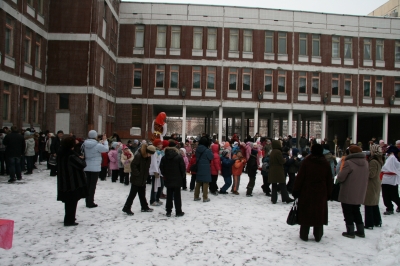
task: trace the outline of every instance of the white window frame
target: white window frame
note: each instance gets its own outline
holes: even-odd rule
[[[193,32],[193,49],[196,50],[202,50],[203,44],[203,28],[201,27],[194,27]]]
[[[181,45],[181,27],[179,26],[172,26],[171,29],[171,46],[169,46],[173,49],[180,49]]]
[[[229,51],[232,51],[237,52],[239,49],[239,30],[237,29],[229,29]]]
[[[135,48],[144,48],[144,42],[145,26],[143,25],[136,25],[135,28]]]
[[[207,50],[217,50],[217,29],[215,28],[207,28]],[[211,37],[214,36],[213,38]]]
[[[253,31],[251,30],[243,30],[243,52],[252,52],[253,40]]]
[[[242,91],[252,91],[252,69],[250,68],[243,68],[242,71]],[[248,83],[249,89],[245,89],[245,86],[248,84],[245,84],[245,79],[248,79],[249,81],[249,85]]]
[[[316,72],[314,72],[312,73],[311,88],[311,94],[316,95],[320,95],[320,73]],[[318,84],[318,92],[315,92],[314,88],[314,84]],[[316,82],[318,83],[315,83]]]
[[[308,44],[307,40],[308,34],[304,33],[299,33],[299,55],[302,56],[306,56],[308,55],[307,42]],[[305,51],[302,51],[302,46],[304,46]]]
[[[375,97],[382,98],[383,96],[383,76],[376,76],[375,81]],[[379,96],[378,94],[378,84],[380,84],[380,87],[381,91]]]
[[[264,70],[264,92],[271,93],[273,92],[273,70],[269,69],[265,69],[267,70]],[[267,90],[267,78],[270,79],[270,90]]]
[[[301,94],[307,94],[307,72],[303,71],[300,71],[299,74],[299,79],[298,77],[299,82],[298,87],[298,93]],[[301,80],[304,80],[305,82],[305,91],[303,92],[299,91],[301,90],[301,82],[302,84]]]
[[[332,36],[332,58],[340,58],[340,37],[338,36]],[[335,43],[337,45],[337,49],[333,47]],[[335,50],[337,50],[336,53],[338,54],[335,54]]]
[[[167,26],[157,26],[157,37],[156,48],[166,48],[166,42]]]
[[[331,94],[335,96],[339,96],[340,94],[340,75],[338,74],[332,74],[331,89]],[[334,93],[333,88],[334,90],[334,85],[335,81],[337,84],[337,93]]]
[[[211,90],[215,90],[216,86],[216,67],[207,67],[207,78],[206,85],[207,83],[206,89]],[[208,85],[210,84],[209,80],[212,76],[213,82],[213,86],[212,88]]]

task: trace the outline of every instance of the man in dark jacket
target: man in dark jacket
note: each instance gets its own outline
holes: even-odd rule
[[[7,181],[10,183],[14,182],[16,179],[20,180],[22,179],[21,174],[21,157],[25,151],[25,141],[23,135],[19,134],[18,130],[16,126],[11,126],[11,133],[5,136],[2,143],[6,146],[6,154],[8,159],[9,165],[8,163],[9,169],[10,179]]]
[[[166,214],[167,217],[170,217],[171,215],[173,205],[172,200],[174,200],[175,208],[177,217],[183,216],[185,212],[182,212],[181,189],[183,181],[186,177],[185,163],[182,157],[179,153],[178,149],[174,147],[167,147],[165,150],[165,154],[162,158],[160,164],[160,169],[161,173],[165,180],[164,183],[167,189]]]
[[[64,134],[62,130],[60,130],[57,132],[57,136],[52,138],[52,139],[50,147],[50,152],[53,156],[57,156],[58,149],[59,149],[61,145],[61,141],[63,137],[63,133]],[[56,176],[57,174],[57,166],[51,165],[50,167],[51,171],[50,172],[50,176]]]

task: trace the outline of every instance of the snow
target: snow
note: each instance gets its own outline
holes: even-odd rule
[[[314,241],[311,230],[308,243],[299,239],[299,226],[290,226],[285,223],[291,204],[281,203],[280,198],[275,206],[261,191],[262,177],[258,173],[252,198],[245,197],[245,190],[248,180],[247,174],[243,174],[238,197],[232,194],[214,196],[210,194],[211,201],[207,203],[193,201],[193,193],[182,190],[182,197],[184,216],[167,218],[163,205],[155,208],[153,213],[140,213],[139,198],[135,199],[132,209],[134,216],[128,216],[121,211],[131,187],[118,183],[111,183],[110,178],[105,181],[98,181],[95,200],[99,207],[92,209],[86,209],[84,199],[78,203],[77,216],[78,227],[63,227],[64,205],[56,200],[56,177],[49,177],[49,170],[38,173],[35,169],[35,173],[13,184],[7,184],[8,177],[0,175],[0,218],[15,220],[13,249],[7,250],[0,249],[1,265],[177,265],[379,265],[400,265],[400,214],[382,216],[383,222],[382,228],[366,231],[366,238],[348,239],[340,235],[345,229],[340,203],[336,202],[329,202],[329,225],[324,227],[324,235],[320,243]],[[219,176],[218,185],[222,187],[223,179]],[[148,185],[146,194],[149,201],[150,185]],[[381,213],[385,210],[381,201]],[[188,185],[191,177],[187,175]]]

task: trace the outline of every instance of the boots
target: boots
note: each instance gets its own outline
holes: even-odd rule
[[[348,232],[344,232],[343,231],[342,236],[350,238],[354,238],[353,239],[355,238],[354,228],[354,224],[352,225],[346,225],[347,231]]]
[[[356,236],[363,238],[365,238],[364,225],[362,224],[358,224],[356,225],[357,231],[355,233]]]
[[[305,226],[301,225],[300,228],[300,238],[304,241],[308,241],[308,237],[310,228],[309,226]]]
[[[135,214],[131,211],[131,207],[126,205],[125,205],[122,210],[124,212],[128,215],[130,215],[131,216]]]

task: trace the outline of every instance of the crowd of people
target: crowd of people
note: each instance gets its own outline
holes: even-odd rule
[[[300,139],[299,149],[293,147],[290,137],[277,140],[257,135],[242,142],[236,133],[229,141],[219,142],[216,137],[211,138],[205,134],[198,138],[179,141],[174,135],[167,139],[156,138],[149,141],[130,140],[124,145],[116,132],[109,139],[105,134],[100,135],[94,130],[89,131],[85,141],[72,135],[64,136],[61,130],[55,135],[49,132],[35,133],[28,129],[21,133],[14,125],[9,132],[4,128],[0,133],[1,174],[10,176],[9,183],[22,179],[22,169],[26,170],[25,175],[31,175],[36,163],[46,162],[51,176],[57,176],[57,200],[64,202],[65,207],[64,226],[77,226],[75,217],[78,200],[85,198],[87,208],[96,208],[95,193],[98,180],[116,182],[131,186],[130,191],[122,210],[126,215],[135,215],[130,208],[138,194],[142,212],[152,212],[153,208],[164,205],[162,200],[166,199],[165,209],[167,218],[171,216],[174,207],[177,218],[183,216],[181,191],[189,191],[193,193],[193,201],[210,202],[209,193],[215,196],[229,194],[240,195],[241,176],[245,172],[249,178],[245,192],[246,197],[252,197],[257,173],[261,172],[263,183],[261,187],[266,196],[270,197],[272,205],[277,203],[279,194],[283,203],[290,203],[296,200],[298,207],[298,222],[300,226],[300,239],[307,241],[311,226],[315,240],[319,242],[323,235],[323,226],[328,224],[328,201],[333,199],[332,190],[339,190],[337,200],[341,203],[346,229],[341,235],[348,238],[365,237],[365,230],[383,226],[379,205],[381,191],[385,208],[384,215],[394,215],[394,202],[397,206],[396,212],[400,212],[400,201],[398,187],[400,182],[399,141],[394,145],[387,145],[373,138],[368,144],[368,151],[363,151],[359,144],[349,144],[341,158],[335,157],[335,151],[331,151],[326,139],[319,143],[314,139],[305,142]],[[146,185],[151,185],[150,202],[146,198]],[[218,186],[218,176],[222,176],[224,183],[222,187]],[[360,209],[362,204],[365,208],[363,220]],[[188,189],[186,176],[191,175]],[[56,163],[52,162],[51,157],[55,158]]]

